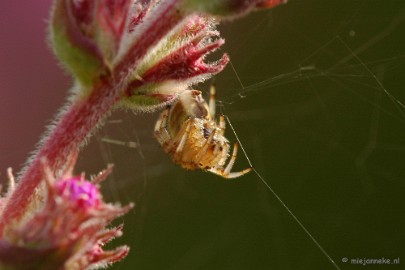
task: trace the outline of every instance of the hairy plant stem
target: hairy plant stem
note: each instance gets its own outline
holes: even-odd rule
[[[43,143],[23,173],[3,212],[0,222],[0,232],[2,235],[4,226],[12,220],[17,219],[22,216],[28,204],[35,189],[43,178],[41,167],[41,160],[46,159],[51,171],[56,172],[62,168],[71,154],[78,149],[91,134],[97,125],[111,110],[119,98],[122,89],[112,88],[110,83],[106,82],[96,87],[86,99],[73,101],[67,110],[61,114],[59,120],[43,141]]]
[[[15,189],[9,198],[0,218],[0,237],[4,236],[4,228],[14,220],[18,220],[24,213],[36,188],[43,178],[41,170],[41,160],[46,159],[51,169],[54,173],[63,168],[68,158],[74,151],[78,151],[79,149],[94,131],[98,125],[111,111],[119,100],[125,89],[127,77],[130,69],[134,70],[141,59],[147,54],[148,50],[152,47],[168,33],[172,29],[186,17],[178,11],[176,7],[178,0],[168,1],[160,15],[147,19],[151,20],[139,35],[136,41],[128,48],[127,52],[108,77],[101,79],[99,83],[94,86],[89,96],[85,98],[77,98],[72,101],[64,112],[59,114],[55,124],[42,141],[43,142],[29,163],[21,176]]]

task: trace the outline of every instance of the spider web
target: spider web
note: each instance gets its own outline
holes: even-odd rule
[[[240,139],[257,172],[232,181],[223,180],[209,173],[185,171],[172,163],[150,136],[157,116],[143,115],[145,123],[139,123],[139,115],[126,121],[134,128],[129,131],[120,131],[120,139],[137,142],[138,148],[122,150],[132,153],[130,170],[142,171],[137,180],[132,171],[129,183],[118,177],[112,188],[117,200],[139,198],[137,211],[128,230],[135,255],[115,268],[124,269],[133,263],[138,269],[328,269],[351,267],[351,259],[399,258],[403,238],[401,227],[405,224],[400,218],[403,207],[402,190],[404,189],[405,115],[402,72],[405,62],[405,51],[399,45],[405,13],[401,3],[394,1],[382,4],[361,1],[339,4],[334,1],[323,4],[318,1],[288,3],[284,10],[271,13],[261,13],[223,27],[222,32],[230,44],[224,50],[230,53],[232,64],[216,78],[218,111],[226,115],[236,130],[234,135],[228,124],[227,136],[232,141]],[[119,165],[119,155],[110,153],[116,146],[102,144],[106,158]],[[234,170],[242,169],[249,165],[241,150]],[[208,98],[209,83],[199,86]],[[333,18],[327,8],[343,11]],[[305,9],[316,14],[308,23]],[[109,130],[104,138],[118,138]],[[277,197],[261,182],[260,178],[273,189]],[[117,132],[117,124],[108,125]],[[124,119],[129,116],[120,116],[116,119]],[[287,212],[282,204],[289,206]]]

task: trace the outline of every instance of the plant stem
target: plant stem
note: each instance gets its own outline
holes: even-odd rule
[[[90,96],[83,100],[79,100],[73,101],[66,111],[61,113],[59,120],[43,141],[43,143],[38,151],[23,173],[2,214],[2,218],[0,221],[0,236],[2,235],[4,226],[14,219],[18,219],[24,212],[28,204],[35,189],[43,178],[41,167],[41,160],[45,159],[54,173],[63,167],[72,153],[78,150],[83,143],[92,133],[102,119],[106,116],[118,99],[122,89],[114,88],[107,82],[100,85],[93,90]]]

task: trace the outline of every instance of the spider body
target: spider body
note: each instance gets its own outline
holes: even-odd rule
[[[241,176],[252,170],[251,167],[240,172],[231,172],[237,153],[238,145],[234,144],[234,149],[228,165],[224,166],[229,156],[229,142],[224,135],[225,129],[225,118],[221,115],[218,123],[214,120],[215,110],[215,88],[211,86],[211,93],[209,106],[202,97],[201,92],[197,90],[187,90],[180,94],[177,100],[163,111],[155,125],[155,136],[165,152],[172,156],[173,161],[184,168],[192,170],[196,169],[200,169],[212,172],[225,178],[233,178]]]

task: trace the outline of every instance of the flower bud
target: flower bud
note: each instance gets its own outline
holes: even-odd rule
[[[51,16],[50,41],[55,54],[70,73],[82,84],[86,86],[90,86],[97,80],[99,76],[107,72],[101,50],[94,39],[95,9],[95,1],[89,0],[76,1],[70,0],[56,0],[54,6]]]
[[[218,38],[219,32],[215,30],[216,22],[213,18],[198,15],[194,15],[189,17],[186,21],[167,36],[139,63],[138,68],[134,70],[132,78],[128,86],[121,104],[136,109],[152,109],[157,106],[163,106],[168,102],[172,101],[177,95],[193,84],[201,82],[219,72],[225,67],[229,60],[228,55],[223,55],[221,59],[207,64],[204,59],[207,55],[221,47],[225,43],[223,39]]]
[[[57,181],[55,185],[55,189],[57,193],[57,196],[63,197],[63,199],[69,201],[73,205],[83,210],[97,207],[102,204],[102,198],[100,193],[96,186],[91,183],[92,182],[87,181],[82,177],[75,177],[68,179],[64,179]]]
[[[83,176],[70,176],[70,169],[59,180],[54,179],[49,168],[45,167],[43,171],[46,182],[46,193],[41,205],[36,211],[32,211],[19,221],[9,225],[6,229],[6,233],[0,241],[0,269],[85,269],[90,268],[94,269],[115,262],[124,258],[130,249],[125,245],[109,251],[103,250],[103,245],[114,238],[122,235],[122,226],[108,229],[105,228],[111,221],[129,211],[133,205],[122,207],[103,202],[97,183],[104,179],[111,170],[111,167],[93,182],[87,181]]]

